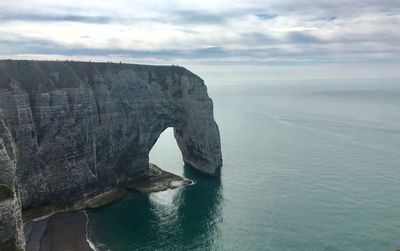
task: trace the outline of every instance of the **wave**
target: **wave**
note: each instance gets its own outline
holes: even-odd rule
[[[88,243],[91,249],[95,251],[99,251],[94,244],[89,238],[89,217],[86,211],[84,211],[84,213],[87,219],[86,226],[86,240]]]

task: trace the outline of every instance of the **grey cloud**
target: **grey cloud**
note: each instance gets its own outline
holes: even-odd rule
[[[306,32],[301,32],[295,31],[297,32],[289,32],[287,36],[288,40],[292,43],[298,44],[315,43],[321,43],[322,41],[318,38]]]
[[[93,56],[122,55],[133,57],[151,57],[163,59],[174,58],[192,58],[205,57],[220,56],[224,54],[223,49],[219,47],[202,48],[193,50],[139,50],[129,49],[107,48],[99,48],[101,49],[93,48],[77,47],[67,46],[50,40],[42,39],[35,39],[23,37],[20,37],[13,40],[0,40],[0,50],[9,54],[31,54],[54,55],[59,55],[72,56],[76,55]]]
[[[27,38],[22,34],[12,33],[22,36],[14,40],[0,40],[0,52],[7,55],[27,54],[62,55],[68,56],[83,55],[92,57],[114,55],[121,55],[129,57],[166,59],[178,58],[213,61],[222,63],[231,62],[262,62],[270,60],[278,61],[283,63],[296,61],[307,62],[359,60],[378,58],[382,61],[400,58],[400,53],[397,45],[400,33],[396,32],[396,24],[399,23],[400,2],[391,0],[379,2],[370,0],[361,1],[357,0],[320,1],[292,0],[266,3],[260,0],[257,5],[236,9],[228,7],[212,10],[183,9],[179,6],[168,8],[164,11],[156,10],[148,17],[135,16],[135,11],[130,15],[119,15],[115,13],[111,14],[105,11],[93,10],[93,12],[85,12],[85,8],[71,10],[54,8],[41,11],[8,13],[5,9],[0,10],[0,22],[6,26],[8,21],[41,22],[59,22],[63,21],[80,23],[92,23],[97,24],[118,23],[131,27],[142,21],[141,27],[146,27],[148,21],[153,25],[168,23],[188,37],[191,43],[197,43],[198,49],[190,50],[182,50],[177,46],[171,50],[134,50],[135,42],[131,40],[133,49],[121,49],[112,47],[112,44],[123,44],[121,43],[111,43],[109,48],[97,49],[78,46],[67,46],[53,41]],[[235,31],[234,23],[248,22],[252,25],[255,16],[258,20],[254,23],[270,22],[272,26],[278,17],[284,17],[284,21],[293,21],[293,25],[319,28],[315,31],[283,31],[277,36],[273,37],[272,31],[270,36],[258,27],[242,26],[250,27],[248,31]],[[370,12],[374,14],[379,14],[377,20],[362,19],[362,25],[354,25],[363,12]],[[205,31],[193,26],[205,24],[211,29]],[[214,32],[223,28],[230,29],[222,36]],[[352,27],[367,27],[361,32],[353,32]],[[87,40],[91,38],[84,34],[90,34],[83,30],[81,38]],[[248,49],[236,50],[229,50],[225,49],[234,46]],[[202,48],[205,43],[217,46]],[[166,42],[167,47],[171,47],[171,42]],[[40,23],[35,26],[40,30]],[[84,13],[93,13],[93,15],[88,15]],[[191,48],[197,44],[190,44]],[[200,41],[195,41],[197,37]],[[205,38],[201,37],[204,33]]]
[[[276,39],[259,32],[247,32],[249,33],[244,33],[240,34],[241,37],[240,42],[249,46],[263,45],[268,44],[276,44],[280,42],[280,41]]]
[[[185,24],[185,23],[196,24],[200,23],[211,24],[220,24],[225,22],[228,15],[221,13],[209,13],[204,11],[190,10],[179,10],[175,12],[174,11],[173,15],[169,16],[170,21],[177,22]]]
[[[328,1],[319,1],[297,0],[290,0],[286,1],[280,1],[273,4],[269,7],[280,13],[284,14],[292,14],[320,16],[330,17],[335,16],[351,16],[358,15],[364,12],[398,12],[400,9],[400,2],[396,0],[386,0],[382,1],[370,0],[354,0],[350,1],[346,0]]]
[[[264,20],[276,18],[278,15],[267,12],[260,12],[260,10],[256,8],[230,9],[229,8],[225,10],[215,11],[200,10],[190,9],[184,9],[172,10],[169,16],[164,16],[163,21],[181,24],[210,24],[223,25],[227,21],[231,19],[239,19],[243,18],[248,15],[252,15]]]
[[[256,14],[254,15],[261,19],[267,20],[269,19],[273,19],[277,17],[278,16],[277,14],[265,13],[258,13],[260,14]]]
[[[7,51],[9,55],[14,54],[60,55],[67,56],[88,56],[93,58],[105,56],[118,55],[125,58],[152,58],[170,61],[176,59],[184,59],[225,64],[230,63],[234,63],[238,64],[243,63],[262,63],[289,64],[295,62],[309,63],[322,62],[342,62],[357,61],[362,62],[374,60],[376,56],[387,55],[384,60],[397,60],[400,51],[376,50],[365,51],[352,48],[344,51],[332,51],[321,45],[312,45],[305,47],[297,51],[288,51],[278,47],[274,47],[267,49],[256,49],[226,50],[221,47],[214,47],[202,48],[191,50],[143,50],[108,48],[101,48],[97,49],[93,48],[75,47],[63,45],[50,40],[25,38],[22,37],[16,40],[0,40],[0,51]]]
[[[252,32],[239,34],[241,35],[240,43],[248,46],[267,45],[275,45],[277,46],[281,44],[289,43],[294,45],[299,44],[299,45],[304,44],[322,44],[331,42],[329,41],[324,41],[306,31],[293,31],[288,33],[284,38],[278,39],[259,32]]]
[[[17,13],[19,14],[5,13],[1,13],[0,17],[0,21],[6,22],[9,21],[23,21],[46,22],[54,22],[67,21],[71,22],[92,23],[97,23],[102,24],[111,22],[112,18],[105,16],[91,16],[79,15],[67,14],[69,15],[61,14],[56,15],[45,13],[37,14]]]
[[[233,11],[221,13],[215,13],[203,11],[187,9],[185,10],[172,10],[167,13],[159,13],[159,16],[145,18],[132,16],[126,17],[121,16],[95,15],[69,14],[65,14],[65,12],[58,12],[61,10],[54,10],[54,12],[28,13],[23,12],[19,13],[10,13],[0,10],[0,22],[20,21],[43,22],[61,22],[65,21],[70,22],[103,24],[114,23],[131,24],[137,22],[171,23],[180,25],[195,24],[208,24],[221,25],[229,18],[239,17],[246,12]]]

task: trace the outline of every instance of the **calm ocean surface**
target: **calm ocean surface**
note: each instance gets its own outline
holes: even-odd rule
[[[204,177],[184,167],[170,128],[162,134],[151,153],[150,161],[158,165],[163,169],[198,181],[196,186],[156,193],[147,196],[134,192],[125,200],[107,207],[89,212],[90,223],[89,228],[90,237],[100,250],[124,251],[137,250],[369,250],[384,250],[393,251],[400,248],[400,81],[334,81],[289,82],[264,85],[209,86],[209,93],[214,102],[216,120],[220,128],[224,163],[221,180]]]

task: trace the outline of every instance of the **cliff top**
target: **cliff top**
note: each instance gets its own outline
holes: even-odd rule
[[[0,60],[0,89],[12,89],[11,83],[17,83],[28,92],[35,90],[43,92],[56,89],[80,87],[83,84],[96,85],[99,81],[98,76],[111,76],[124,71],[133,71],[142,74],[148,74],[150,80],[156,80],[163,83],[166,77],[176,74],[180,75],[185,74],[199,78],[198,76],[183,67],[177,66],[146,65],[121,63],[99,62],[63,61],[47,61],[25,60]]]

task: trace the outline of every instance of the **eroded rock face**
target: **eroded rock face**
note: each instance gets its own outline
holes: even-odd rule
[[[23,228],[21,216],[21,207],[19,195],[16,182],[16,166],[15,145],[9,128],[7,128],[2,120],[3,116],[1,109],[0,110],[0,250],[23,250],[24,246],[24,241]]]
[[[222,163],[219,132],[213,117],[213,105],[202,79],[182,67],[151,66],[103,63],[18,61],[0,61],[0,125],[7,129],[14,146],[12,153],[15,157],[14,169],[10,171],[4,161],[0,163],[0,171],[6,173],[3,183],[14,181],[19,192],[18,198],[23,210],[42,206],[50,203],[74,200],[148,176],[148,154],[161,133],[168,127],[174,127],[176,140],[183,156],[184,161],[205,174],[218,175]]]

